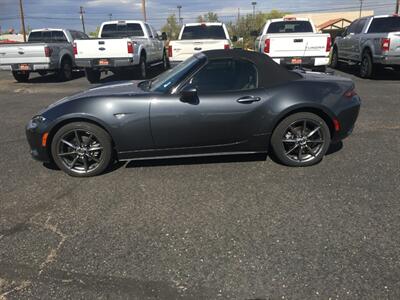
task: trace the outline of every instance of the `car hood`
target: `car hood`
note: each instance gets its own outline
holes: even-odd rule
[[[97,97],[108,96],[134,95],[137,94],[146,94],[149,92],[143,90],[138,87],[138,84],[142,81],[121,81],[119,82],[115,82],[101,85],[91,89],[78,93],[74,95],[65,97],[57,101],[50,105],[41,112],[43,112],[54,107],[64,103],[72,101],[77,99]]]

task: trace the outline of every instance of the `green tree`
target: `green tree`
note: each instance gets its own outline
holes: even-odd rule
[[[251,14],[244,15],[239,18],[236,23],[231,22],[227,24],[228,30],[231,36],[236,36],[239,38],[243,38],[243,42],[236,43],[235,47],[240,47],[254,49],[255,36],[251,36],[251,31],[261,31],[267,20],[275,18],[280,18],[289,13],[285,12],[276,10],[272,10],[269,12],[264,13],[260,12],[255,15],[255,17]]]
[[[97,38],[100,30],[100,28],[101,27],[97,26],[95,31],[89,33],[89,36],[95,38]]]
[[[167,33],[169,40],[177,39],[179,35],[181,27],[178,23],[177,20],[176,16],[177,15],[173,14],[167,17],[166,24],[162,27],[161,31]]]
[[[203,15],[198,16],[197,19],[198,22],[219,22],[219,19],[217,14],[212,12],[209,12]]]

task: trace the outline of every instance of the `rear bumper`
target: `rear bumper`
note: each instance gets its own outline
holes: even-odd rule
[[[374,56],[374,63],[383,64],[381,65],[396,66],[400,66],[400,56]]]
[[[45,131],[43,130],[42,125],[35,123],[32,120],[27,124],[26,129],[26,135],[28,143],[30,147],[30,153],[33,159],[44,162],[49,162],[51,161],[47,148],[42,146],[42,137]]]
[[[75,59],[75,62],[78,67],[88,68],[101,69],[109,69],[116,68],[131,67],[135,66],[139,64],[139,58],[135,56],[128,58],[115,58],[93,59],[90,58],[86,59]],[[107,64],[100,64],[100,60],[101,61],[105,60],[109,63]]]
[[[359,96],[354,96],[347,107],[341,110],[338,114],[336,119],[339,123],[340,129],[333,134],[332,139],[332,143],[338,142],[344,139],[350,135],[353,131],[356,122],[358,117],[361,105],[361,100]]]
[[[5,64],[0,65],[0,70],[5,71],[26,71],[33,72],[43,70],[55,70],[59,67],[55,64],[49,63],[26,63],[22,64]],[[25,68],[21,68],[21,65],[25,65]]]
[[[272,57],[273,60],[277,63],[286,67],[294,67],[299,66],[306,67],[310,67],[325,66],[329,64],[329,57],[278,57],[276,58]],[[294,61],[298,60],[301,59],[301,63]]]

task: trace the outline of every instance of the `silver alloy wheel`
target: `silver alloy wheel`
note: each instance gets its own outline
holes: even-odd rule
[[[63,164],[70,170],[76,173],[90,173],[97,169],[102,159],[103,153],[103,148],[97,137],[92,133],[86,130],[76,129],[65,133],[59,140],[57,146],[57,154],[60,158]]]
[[[307,119],[299,120],[292,123],[286,130],[282,138],[282,141],[285,152],[285,156],[291,160],[297,162],[307,162],[312,160],[320,154],[324,147],[324,143],[325,143],[323,131],[321,125],[317,122],[313,120]]]

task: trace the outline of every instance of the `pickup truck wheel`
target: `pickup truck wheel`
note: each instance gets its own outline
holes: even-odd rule
[[[141,79],[146,79],[147,77],[147,66],[146,59],[145,55],[141,55],[139,65],[139,70]]]
[[[363,78],[370,78],[372,77],[374,72],[374,68],[371,55],[367,50],[363,55],[360,67],[360,77]]]
[[[39,75],[43,76],[47,75],[47,71],[38,71]]]
[[[170,65],[169,60],[164,50],[163,57],[163,70],[166,70],[170,68]]]
[[[16,81],[21,82],[27,82],[29,79],[30,73],[26,71],[13,71],[12,73],[14,78],[15,78]]]
[[[85,72],[87,80],[91,83],[98,83],[100,81],[101,73],[100,71],[87,68],[86,67]]]
[[[71,59],[66,58],[62,60],[60,68],[58,72],[57,71],[57,76],[60,82],[61,81],[68,81],[72,79],[72,64],[70,60]]]
[[[334,48],[332,53],[330,65],[331,67],[336,69],[339,68],[339,63],[340,65],[339,59],[338,52],[337,48]]]

